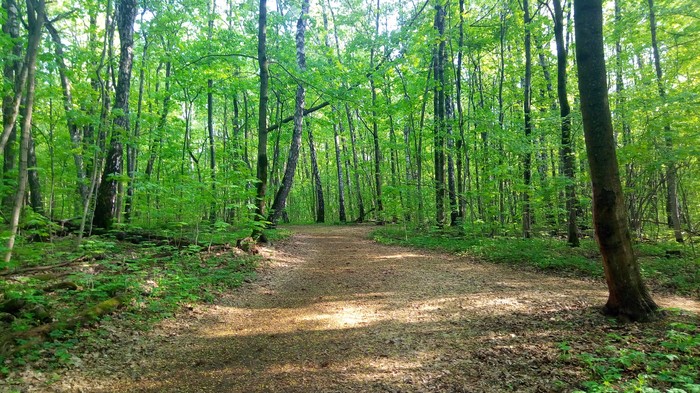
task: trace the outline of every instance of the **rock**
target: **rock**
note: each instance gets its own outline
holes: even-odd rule
[[[17,316],[22,309],[26,306],[26,302],[22,299],[8,299],[0,304],[0,312],[9,313]]]
[[[15,316],[9,313],[4,312],[0,312],[0,322],[7,323],[11,323],[14,321],[15,317]]]
[[[43,305],[36,305],[26,310],[33,315],[34,319],[43,323],[47,323],[52,321],[52,318],[50,314]]]

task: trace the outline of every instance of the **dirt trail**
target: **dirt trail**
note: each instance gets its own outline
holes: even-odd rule
[[[125,353],[141,352],[138,359],[120,359],[117,350],[110,359],[97,359],[68,374],[61,386],[54,386],[52,391],[119,392],[491,392],[516,391],[533,392],[570,391],[582,378],[581,372],[561,362],[558,343],[605,336],[605,319],[594,309],[606,301],[603,284],[517,271],[511,267],[475,262],[465,258],[398,247],[381,246],[366,239],[371,227],[355,226],[294,227],[295,236],[275,245],[259,281],[247,284],[214,306],[200,306],[137,340]],[[659,299],[661,304],[700,310],[698,302],[682,299]],[[634,324],[620,329],[636,329]]]

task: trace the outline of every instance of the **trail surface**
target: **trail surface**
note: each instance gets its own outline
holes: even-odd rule
[[[85,360],[50,391],[113,392],[497,392],[509,391],[530,392],[571,391],[581,380],[583,372],[562,362],[559,344],[564,341],[585,345],[588,339],[604,336],[609,326],[595,308],[605,303],[604,284],[518,271],[511,267],[476,262],[467,258],[406,248],[379,245],[366,239],[372,227],[354,226],[292,227],[294,235],[270,250],[259,279],[244,286],[214,305],[197,306],[144,336],[126,338],[114,349]],[[680,298],[658,299],[663,306],[683,307],[698,312],[699,303]],[[635,324],[621,327],[634,334]]]

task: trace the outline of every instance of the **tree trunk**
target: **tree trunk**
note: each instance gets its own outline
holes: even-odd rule
[[[314,144],[313,134],[311,128],[307,122],[309,149],[311,162],[314,187],[316,198],[316,216],[315,218],[317,223],[321,223],[325,222],[325,208],[324,197],[321,179],[317,160],[317,156]]]
[[[450,225],[454,226],[458,224],[459,213],[458,208],[456,184],[455,178],[454,147],[454,137],[452,127],[452,120],[454,119],[454,115],[452,107],[452,101],[450,96],[445,95],[446,103],[445,101],[447,123],[446,127],[447,133],[447,172],[448,194],[450,205]]]
[[[365,212],[360,179],[360,169],[356,145],[356,140],[355,129],[352,114],[347,103],[345,105],[346,115],[348,122],[348,129],[350,134],[353,165],[355,169],[353,172],[355,180],[355,184],[358,203],[358,215],[357,222],[364,222],[365,218]]]
[[[254,219],[257,222],[264,220],[268,173],[267,142],[268,138],[267,127],[267,113],[268,99],[269,67],[266,50],[266,31],[267,17],[266,0],[259,0],[259,7],[258,46],[258,60],[260,75],[258,130],[257,163],[257,169],[256,174],[258,182],[256,188],[256,213]],[[262,234],[257,227],[253,233],[253,237],[260,238]]]
[[[372,47],[370,53],[370,69],[372,70],[369,75],[369,79],[371,92],[372,106],[372,131],[374,151],[374,172],[376,203],[376,218],[378,223],[382,223],[383,219],[382,183],[381,166],[381,152],[379,142],[377,103],[377,96],[374,78],[372,73],[375,69],[374,58],[376,48]],[[377,0],[375,12],[375,40],[378,40],[379,30],[379,14],[380,0]]]
[[[459,9],[460,13],[459,24],[459,35],[457,61],[455,70],[456,80],[456,97],[457,119],[459,134],[459,138],[456,144],[456,154],[457,158],[456,162],[457,174],[457,191],[459,203],[459,218],[463,220],[466,216],[466,196],[465,198],[466,185],[464,180],[468,173],[469,160],[468,147],[465,142],[464,123],[464,117],[462,103],[462,70],[464,37],[464,15],[465,9],[464,0],[459,0]],[[464,172],[466,176],[463,175],[463,165],[466,165]],[[464,155],[464,164],[461,160]]]
[[[3,71],[5,77],[11,83],[13,83],[13,91],[3,97],[3,131],[0,137],[0,150],[6,151],[7,143],[16,140],[16,124],[28,77],[28,64],[19,60],[21,58],[22,46],[19,39],[20,19],[20,12],[14,0],[4,0],[3,7],[6,13],[5,23],[3,25],[3,32],[15,41],[11,53],[15,60],[7,59]]]
[[[305,87],[301,84],[297,84],[294,123],[294,128],[287,163],[281,185],[276,194],[268,220],[274,224],[281,218],[285,207],[287,198],[292,186],[298,160],[302,134],[305,99]],[[309,0],[303,0],[300,17],[297,22],[296,42],[297,54],[297,61],[299,69],[302,73],[306,70],[305,41],[306,18],[309,8]]]
[[[44,215],[45,213],[41,188],[41,184],[37,167],[38,167],[35,148],[35,144],[30,130],[29,134],[28,159],[28,180],[30,195],[29,199],[30,205],[34,211],[39,214]],[[23,118],[27,114],[23,113]],[[26,110],[22,111],[26,112]]]
[[[609,291],[609,297],[604,310],[607,314],[637,320],[648,320],[655,318],[657,306],[651,298],[642,280],[638,263],[635,257],[629,232],[624,199],[619,174],[611,116],[608,101],[607,75],[605,65],[603,34],[602,0],[574,0],[574,9],[577,63],[579,78],[579,88],[585,138],[593,192],[593,221],[596,237],[603,259],[606,280]]]
[[[342,132],[342,120],[336,124],[333,125],[334,135],[334,141],[336,165],[338,185],[339,220],[342,223],[346,222],[347,218],[345,208],[345,190],[343,180],[343,171],[340,145],[341,145],[339,130]]]
[[[215,143],[214,136],[213,103],[213,80],[209,79],[207,82],[207,124],[209,144],[209,159],[211,187],[211,198],[209,215],[209,219],[212,224],[216,222],[217,214],[217,206],[216,202],[217,198],[216,193],[216,166]],[[213,38],[214,16],[216,12],[216,1],[212,0],[211,5],[211,11],[208,28],[209,28],[208,35],[209,42],[211,42]]]
[[[136,120],[133,135],[129,138],[126,149],[127,155],[127,171],[128,177],[127,194],[125,202],[125,209],[124,216],[127,223],[131,222],[135,189],[135,179],[137,170],[138,142],[139,144],[141,122],[143,102],[143,97],[145,81],[145,65],[147,57],[148,45],[149,47],[148,34],[143,34],[144,42],[140,68],[137,108]]]
[[[531,174],[531,162],[532,158],[531,147],[531,134],[532,130],[531,117],[531,83],[532,73],[531,38],[530,25],[529,0],[523,0],[525,37],[525,78],[523,87],[524,93],[524,117],[525,151],[523,159],[523,175],[525,190],[523,194],[523,211],[522,215],[523,231],[523,235],[526,239],[531,237],[531,230],[532,216],[530,200]]]
[[[74,162],[76,169],[78,185],[78,190],[81,200],[81,206],[86,203],[88,191],[87,186],[87,181],[83,157],[81,150],[83,146],[82,135],[78,127],[72,114],[73,106],[72,87],[67,75],[67,68],[65,62],[63,51],[63,46],[58,32],[54,27],[52,23],[47,22],[46,26],[54,44],[54,52],[62,88],[64,109],[66,113],[67,126],[72,144]]]
[[[122,173],[122,138],[129,133],[129,97],[132,67],[133,63],[133,36],[134,24],[137,8],[136,0],[120,0],[117,4],[116,20],[120,38],[120,59],[114,106],[115,114],[112,136],[106,159],[106,163],[101,182],[98,192],[93,220],[93,226],[110,230],[113,220],[116,200],[119,177]]]
[[[576,211],[577,205],[576,200],[575,177],[575,159],[572,145],[570,108],[567,93],[567,59],[568,53],[564,42],[563,13],[561,4],[561,0],[554,0],[554,18],[555,36],[557,52],[557,93],[559,102],[561,122],[561,156],[563,172],[567,180],[565,189],[566,199],[566,209],[568,213],[567,242],[571,247],[579,247],[578,228],[576,222]]]
[[[433,63],[435,83],[434,92],[434,113],[435,118],[434,133],[434,162],[436,217],[436,224],[441,229],[445,224],[444,200],[445,196],[445,175],[444,171],[445,161],[444,141],[445,131],[445,81],[444,74],[445,52],[445,10],[439,2],[435,7],[436,11],[434,22],[434,27],[437,32],[439,42],[434,50],[435,54]]]
[[[23,69],[26,68],[26,95],[24,113],[21,125],[19,173],[19,179],[15,197],[14,206],[10,221],[10,235],[7,245],[7,252],[4,259],[5,263],[9,263],[11,259],[15,241],[19,226],[19,221],[24,200],[28,178],[28,161],[32,119],[36,82],[35,77],[36,65],[45,17],[45,6],[43,0],[34,1],[26,0],[29,36]]]
[[[663,104],[664,124],[665,157],[667,157],[665,174],[666,178],[667,192],[667,206],[668,220],[674,232],[675,240],[680,243],[684,241],[681,229],[679,208],[678,203],[677,183],[676,164],[673,158],[673,141],[670,120],[665,106],[666,102],[666,94],[664,86],[663,77],[658,46],[656,20],[653,0],[648,0],[649,10],[649,18],[651,34],[654,62],[659,94]]]

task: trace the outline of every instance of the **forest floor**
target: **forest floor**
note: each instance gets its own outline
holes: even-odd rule
[[[604,283],[531,272],[442,253],[376,244],[368,239],[373,226],[292,226],[293,236],[265,250],[258,277],[212,304],[194,305],[148,332],[127,332],[110,348],[81,355],[79,365],[61,373],[56,383],[32,386],[29,391],[66,392],[523,392],[575,391],[588,377],[588,370],[569,356],[569,352],[593,353],[612,335],[643,344],[649,329],[665,334],[663,323],[621,324],[602,316],[598,311],[607,298]],[[661,306],[689,310],[675,313],[676,318],[698,318],[700,302],[681,297],[655,297]]]

